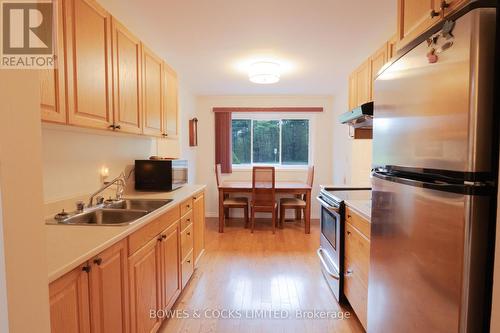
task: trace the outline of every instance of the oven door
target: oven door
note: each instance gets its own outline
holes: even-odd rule
[[[340,301],[342,288],[342,258],[341,249],[342,245],[341,240],[341,216],[339,213],[339,208],[330,205],[319,196],[318,200],[321,204],[321,218],[320,222],[321,226],[320,242],[320,246],[317,252],[320,261],[323,274],[337,301]]]

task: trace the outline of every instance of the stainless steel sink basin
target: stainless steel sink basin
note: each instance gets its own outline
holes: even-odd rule
[[[60,224],[81,225],[122,225],[129,224],[138,219],[148,214],[150,212],[143,210],[136,210],[114,209],[102,208],[81,213],[70,217],[64,220],[59,222]]]
[[[142,210],[146,211],[151,212],[173,201],[172,199],[140,199],[124,199],[116,202],[106,203],[105,208],[123,209],[130,210]]]
[[[57,214],[55,218],[46,221],[47,224],[76,225],[100,225],[104,226],[119,225],[127,225],[173,201],[172,199],[124,199],[116,201],[108,201],[103,204],[98,205],[79,213],[73,213],[69,214],[62,212],[66,215]]]

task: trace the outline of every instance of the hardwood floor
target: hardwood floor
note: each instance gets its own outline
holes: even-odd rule
[[[268,220],[257,221],[254,234],[243,228],[243,221],[231,219],[223,234],[217,233],[218,219],[207,219],[206,251],[192,279],[174,306],[174,317],[165,321],[159,332],[163,333],[178,332],[236,332],[240,333],[251,332],[339,332],[365,332],[349,307],[337,304],[320,271],[320,265],[315,252],[319,245],[319,221],[312,221],[310,235],[304,234],[303,225],[293,222],[285,222],[285,229],[278,229],[274,236]],[[328,311],[331,315],[347,311],[351,316],[347,319],[298,319],[295,311],[315,311]],[[217,310],[234,310],[232,319],[217,318],[221,314],[230,315]],[[286,319],[270,318],[271,310],[278,310],[276,314]],[[193,318],[195,311],[201,317]],[[259,314],[261,318],[252,318]]]

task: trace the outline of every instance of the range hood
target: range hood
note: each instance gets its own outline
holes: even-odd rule
[[[352,126],[355,128],[372,128],[373,118],[373,102],[369,102],[359,106],[348,112],[344,113],[339,116],[339,121],[343,124],[347,124]]]

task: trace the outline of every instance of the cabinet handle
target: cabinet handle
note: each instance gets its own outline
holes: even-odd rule
[[[167,133],[163,133],[162,135],[163,137],[167,137],[169,135]]]
[[[190,222],[191,221],[189,217],[187,220],[187,222]]]
[[[347,217],[347,218],[351,218],[352,216],[348,214]]]
[[[103,260],[101,259],[103,258],[95,258],[93,262],[99,266],[100,265],[101,265]]]
[[[433,9],[432,11],[431,9],[430,16],[432,18],[436,17],[440,15],[440,12],[438,12]]]
[[[187,235],[190,236],[192,234],[189,232],[187,232]]]
[[[121,125],[117,125],[113,127],[115,128],[113,129],[121,129]]]
[[[349,231],[346,232],[348,233],[346,234],[351,235],[351,232]]]
[[[191,260],[186,260],[187,263],[191,263]]]
[[[347,269],[349,270],[346,270],[345,276],[348,277],[352,276],[353,272],[352,269]]]
[[[443,9],[445,9],[449,7],[450,5],[446,0],[442,0],[440,4],[440,8]]]
[[[161,237],[162,239],[166,239],[168,237],[166,235],[162,235]]]
[[[86,265],[82,267],[82,271],[87,272],[85,273],[89,273],[91,271],[91,267],[87,264]]]
[[[159,236],[157,239],[158,242],[161,242],[163,240],[162,236]]]
[[[187,208],[191,208],[190,207],[189,203],[188,205],[186,205]]]

